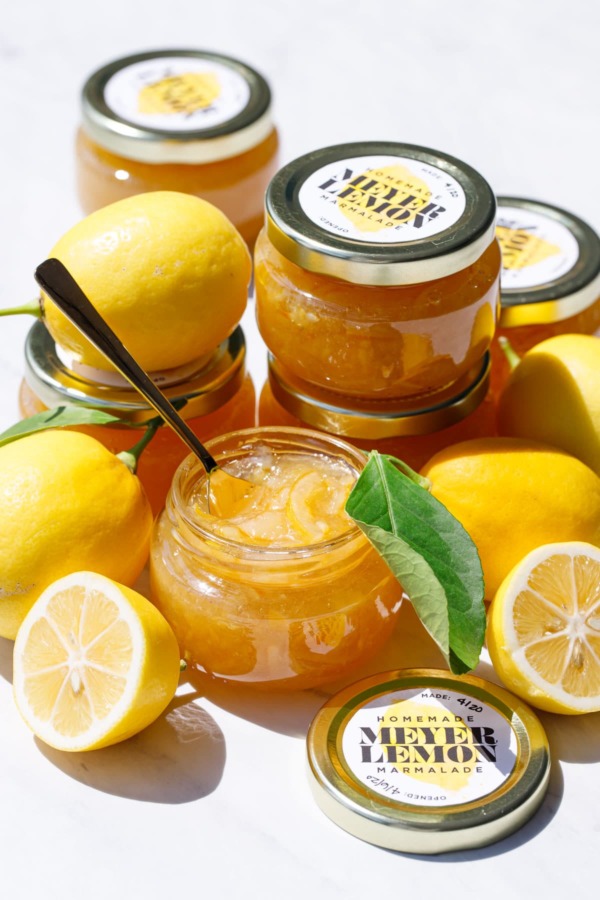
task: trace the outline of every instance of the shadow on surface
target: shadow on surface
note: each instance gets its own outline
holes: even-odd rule
[[[0,676],[10,683],[12,683],[13,663],[13,655],[14,641],[0,637]]]
[[[73,753],[66,753],[53,749],[36,738],[37,747],[50,762],[69,776],[97,790],[131,799],[158,803],[179,804],[201,799],[214,791],[221,780],[226,758],[226,750],[224,736],[214,719],[203,709],[195,704],[197,694],[188,693],[175,697],[165,712],[151,725],[137,735],[121,743],[96,751]]]
[[[310,690],[298,691],[288,690],[271,691],[258,689],[241,683],[220,681],[190,667],[186,675],[188,681],[198,692],[212,703],[240,717],[273,731],[299,738],[305,738],[311,722],[319,709],[332,695],[346,686],[371,675],[401,668],[418,667],[447,668],[442,655],[419,621],[410,603],[405,602],[400,612],[394,633],[384,647],[369,661],[357,667],[344,679]]]

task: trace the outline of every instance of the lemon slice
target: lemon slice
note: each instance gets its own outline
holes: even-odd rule
[[[586,542],[568,542],[544,545],[531,552],[514,568],[501,585],[490,607],[487,637],[488,647],[494,667],[505,684],[515,693],[541,709],[559,713],[576,714],[600,710],[600,549]]]
[[[180,654],[173,632],[159,611],[141,595],[103,576],[88,572],[79,572],[60,579],[46,589],[28,613],[17,635],[14,651],[14,697],[20,713],[33,732],[46,743],[60,750],[77,751],[97,749],[126,739],[150,724],[164,709],[173,697],[179,680]]]

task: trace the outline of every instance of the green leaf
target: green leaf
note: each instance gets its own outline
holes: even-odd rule
[[[60,406],[31,416],[12,426],[0,435],[0,447],[27,435],[44,430],[71,426],[92,425],[102,425],[112,423],[119,423],[123,424],[119,418],[100,411],[82,407]]]
[[[484,582],[480,559],[474,543],[463,527],[440,502],[436,500],[422,484],[422,478],[418,484],[403,463],[373,450],[349,497],[345,508],[386,562],[403,587],[425,627],[442,651],[452,671],[460,675],[477,666],[485,632]]]

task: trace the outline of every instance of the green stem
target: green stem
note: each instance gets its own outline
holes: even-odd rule
[[[140,457],[145,448],[150,442],[158,430],[164,423],[162,417],[155,417],[146,423],[144,433],[140,440],[132,447],[128,450],[115,454],[130,470],[135,475]]]
[[[39,299],[26,304],[6,309],[0,309],[0,316],[4,316],[24,314],[32,315],[39,319],[42,319],[42,311]]]
[[[432,484],[430,480],[416,472],[403,461],[396,458],[390,455],[383,454],[384,458],[388,459],[394,466],[413,482],[426,490],[430,491]]]
[[[510,341],[504,336],[498,336],[498,342],[509,364],[511,372],[518,366],[521,359],[516,352],[510,343]]]

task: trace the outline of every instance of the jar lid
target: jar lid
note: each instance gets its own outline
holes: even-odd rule
[[[411,853],[432,854],[484,846],[511,834],[531,817],[541,803],[549,781],[550,761],[547,739],[541,724],[529,707],[510,693],[475,676],[455,676],[441,670],[411,669],[387,672],[358,682],[332,697],[317,714],[309,730],[307,741],[311,788],[320,807],[337,825],[359,838],[382,847]]]
[[[270,89],[264,78],[252,68],[237,60],[212,52],[178,49],[140,53],[113,61],[93,73],[83,86],[81,102],[84,129],[92,139],[109,151],[127,158],[148,163],[208,163],[241,154],[260,143],[272,130]]]
[[[121,418],[130,424],[141,424],[156,415],[135,389],[119,376],[99,370],[78,369],[67,361],[43,323],[38,320],[28,332],[25,343],[25,381],[34,393],[47,408],[63,405],[90,407]],[[166,372],[153,373],[153,379],[185,419],[206,415],[225,404],[239,389],[245,376],[245,338],[239,325],[208,359]]]
[[[571,213],[548,204],[528,199],[502,196],[498,198],[497,235],[502,253],[500,326],[507,327],[558,322],[575,315],[592,305],[600,296],[600,237],[589,225]]]
[[[488,350],[480,361],[461,378],[449,387],[423,397],[392,401],[362,400],[338,395],[308,383],[290,373],[270,354],[268,358],[268,374],[270,387],[275,399],[285,410],[311,427],[333,434],[351,438],[376,440],[394,437],[429,434],[446,428],[464,419],[480,405],[488,391],[490,375],[490,355]]]
[[[266,231],[272,243],[285,258],[307,270],[361,285],[399,285],[426,282],[455,273],[474,263],[494,239],[495,198],[486,180],[474,169],[454,157],[430,149],[391,142],[362,142],[334,146],[310,152],[283,167],[272,179],[266,194]]]

